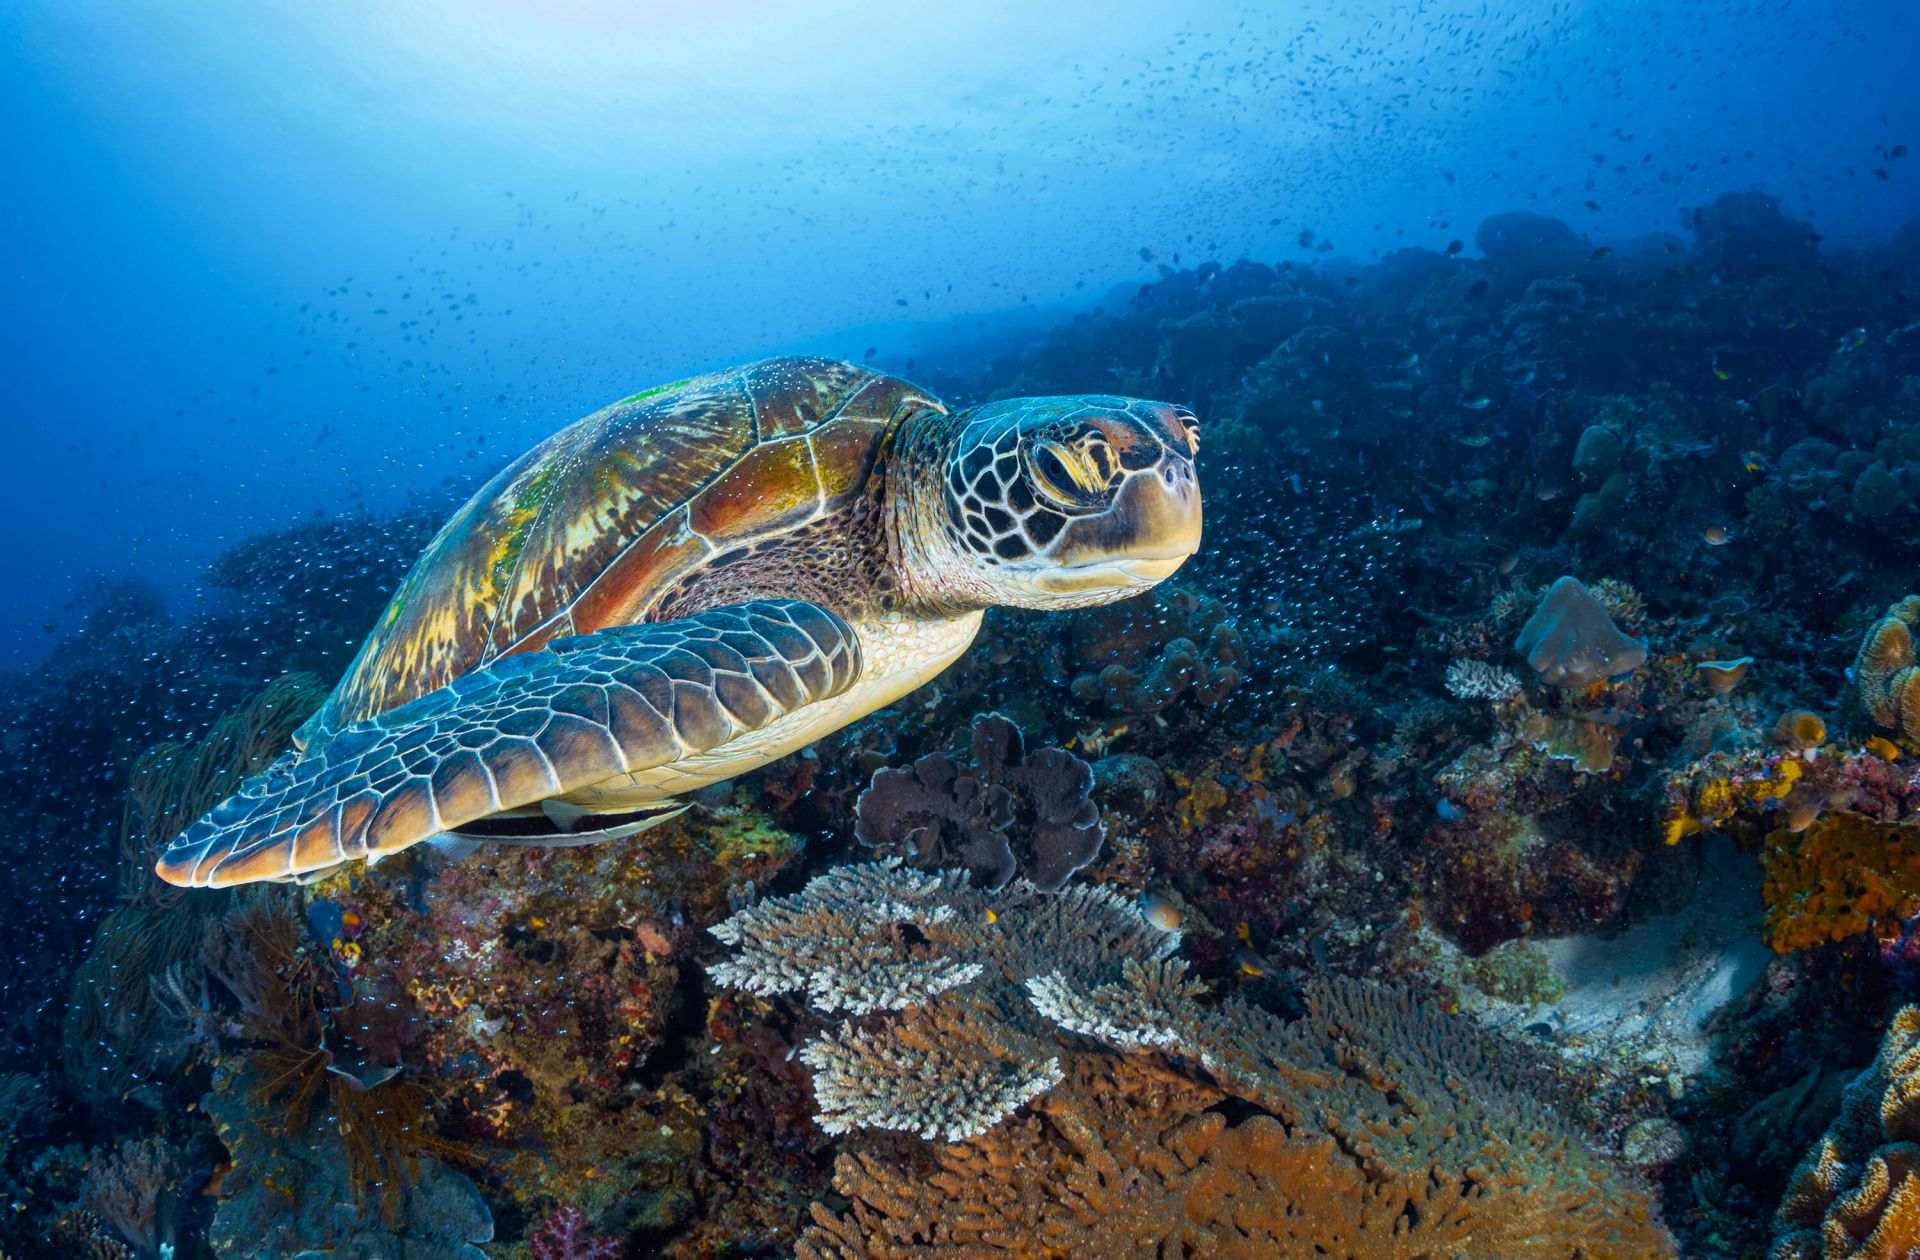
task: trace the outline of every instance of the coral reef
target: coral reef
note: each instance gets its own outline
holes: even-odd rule
[[[608,1235],[592,1235],[588,1231],[585,1215],[576,1207],[568,1205],[557,1210],[543,1222],[528,1239],[532,1260],[616,1260],[620,1249],[619,1240]]]
[[[1460,659],[1450,664],[1446,672],[1446,686],[1449,693],[1461,699],[1507,700],[1520,694],[1522,689],[1519,679],[1510,671],[1483,661]]]
[[[1911,1254],[1920,1244],[1920,1183],[1913,1145],[1920,1136],[1920,1120],[1915,1100],[1920,1097],[1920,1007],[1908,1006],[1894,1015],[1876,1060],[1844,1089],[1838,1117],[1795,1169],[1776,1215],[1776,1237],[1769,1260],[1854,1260]]]
[[[1603,1203],[1576,1191],[1504,1194],[1498,1185],[1454,1185],[1426,1171],[1398,1175],[1360,1161],[1328,1135],[1297,1132],[1263,1111],[1231,1121],[1228,1093],[1150,1060],[1078,1053],[1070,1056],[1065,1084],[1035,1103],[1030,1114],[971,1141],[938,1149],[921,1162],[858,1152],[839,1156],[834,1187],[850,1204],[839,1216],[818,1205],[796,1252],[804,1260],[884,1260],[889,1257],[1023,1255],[1285,1257],[1372,1260],[1423,1254],[1526,1256],[1659,1256],[1673,1253],[1642,1201]]]
[[[1028,754],[1020,729],[1000,714],[985,714],[972,722],[972,765],[967,772],[944,753],[926,754],[909,767],[878,769],[857,803],[854,836],[862,845],[903,854],[923,870],[962,866],[989,888],[1000,888],[1018,872],[1042,890],[1054,890],[1097,855],[1104,835],[1097,805],[1090,798],[1094,778],[1088,764],[1062,749],[1046,748]]]
[[[73,974],[62,1032],[63,1064],[68,1081],[85,1099],[104,1104],[139,1094],[152,1101],[151,1079],[178,1063],[178,1045],[162,1035],[166,1024],[160,996],[165,977],[193,960],[200,943],[205,902],[183,904],[182,891],[163,883],[152,873],[153,855],[184,827],[280,753],[299,724],[317,707],[325,692],[311,675],[289,674],[273,682],[242,706],[220,717],[202,737],[188,744],[160,743],[133,762],[120,842],[120,903],[99,923],[88,955]]]
[[[1150,927],[1135,909],[1105,890],[1078,885],[1047,895],[1026,884],[993,895],[973,887],[962,872],[924,873],[889,862],[837,868],[814,879],[798,894],[749,906],[711,930],[736,953],[708,969],[715,983],[763,995],[802,994],[821,1013],[895,1014],[877,1027],[844,1026],[802,1047],[801,1058],[813,1068],[823,1124],[831,1133],[871,1126],[957,1140],[989,1128],[1060,1078],[1052,1038],[1027,999],[1022,984],[1063,966],[1090,987],[1119,980],[1125,966],[1164,958],[1178,945],[1179,936]]]
[[[59,618],[46,662],[1,679],[12,901],[0,938],[17,965],[0,974],[0,1244],[11,1254],[135,1254],[80,1204],[128,1151],[170,1152],[179,1255],[290,1249],[525,1255],[537,1244],[669,1256],[970,1250],[1175,1248],[1366,1255],[1395,1196],[1423,1212],[1387,1227],[1437,1254],[1458,1253],[1460,1167],[1490,1169],[1471,1210],[1582,1240],[1552,1204],[1596,1186],[1634,1212],[1646,1201],[1583,1147],[1581,1134],[1647,1168],[1684,1254],[1728,1260],[1759,1254],[1785,1179],[1879,1031],[1861,1013],[1920,995],[1916,666],[1904,563],[1920,525],[1920,342],[1904,297],[1920,285],[1920,228],[1870,248],[1822,243],[1765,195],[1731,195],[1689,216],[1691,239],[1584,240],[1577,210],[1494,216],[1452,251],[1418,245],[1352,263],[1305,244],[1295,261],[1173,266],[1038,335],[1001,337],[959,356],[929,346],[909,374],[956,400],[1100,390],[1182,400],[1202,415],[1209,542],[1172,583],[1130,602],[1056,616],[994,609],[974,649],[937,682],[762,772],[695,794],[686,815],[629,841],[561,853],[487,848],[453,865],[425,852],[259,903],[156,885],[146,854],[285,734],[346,659],[443,512],[430,501],[396,519],[350,513],[242,541],[194,592],[92,581]],[[1001,893],[902,867],[805,908],[776,895],[867,851],[854,832],[918,866],[968,865]],[[1498,1183],[1547,1159],[1508,1123],[1564,1088],[1582,1127],[1541,1125],[1569,1153],[1531,1200]],[[1560,1081],[1523,1080],[1427,1011],[1427,996],[1491,1025]],[[739,939],[704,988],[710,925],[733,915]],[[1461,1063],[1454,1097],[1403,1039]],[[1592,1255],[1659,1252],[1621,1223]],[[1577,601],[1543,586],[1567,573],[1609,573]],[[1454,1115],[1489,1157],[1431,1130]]]
[[[816,1210],[815,1255],[896,1254],[883,1245],[941,1241],[963,1246],[1022,1238],[1037,1216],[1051,1219],[1077,1247],[1098,1249],[1111,1223],[1097,1205],[1048,1213],[1049,1201],[1071,1206],[1080,1177],[1101,1177],[1103,1160],[1145,1158],[1138,1149],[1087,1150],[1084,1136],[1099,1124],[1069,1121],[1087,1078],[1060,1065],[1075,1037],[1197,1065],[1207,1089],[1244,1098],[1278,1120],[1255,1149],[1269,1153],[1279,1135],[1318,1143],[1300,1162],[1344,1187],[1344,1200],[1293,1195],[1284,1176],[1248,1190],[1276,1196],[1272,1217],[1293,1219],[1286,1240],[1304,1256],[1314,1246],[1394,1219],[1393,1196],[1423,1185],[1416,1216],[1444,1236],[1511,1227],[1514,1245],[1551,1220],[1558,1234],[1649,1255],[1668,1252],[1645,1199],[1505,1077],[1510,1069],[1466,1032],[1403,996],[1346,982],[1315,982],[1305,1017],[1285,1023],[1237,1000],[1209,1008],[1171,950],[1179,937],[1149,927],[1137,912],[1099,890],[981,892],[956,873],[926,875],[893,865],[866,865],[817,876],[801,894],[746,909],[714,930],[739,951],[713,970],[716,981],[765,993],[825,993],[828,1008],[901,1012],[882,1024],[831,1030],[801,1052],[817,1073],[823,1125],[836,1132],[875,1127],[982,1145],[954,1158],[973,1170],[998,1169],[979,1186],[960,1176],[884,1175],[873,1161],[841,1163],[837,1183],[850,1198],[871,1190],[870,1210],[841,1225]],[[1092,1167],[1049,1190],[1019,1170],[1072,1164],[993,1151],[1003,1142],[1034,1143],[1039,1125],[1010,1119],[1025,1103],[1083,1141],[1076,1154]],[[1175,1212],[1157,1227],[1179,1237],[1185,1188],[1173,1184],[1141,1202],[1143,1212]],[[941,1208],[902,1206],[900,1182],[937,1187]],[[1145,1121],[1159,1136],[1205,1107]],[[1375,1201],[1370,1188],[1384,1179],[1399,1188]],[[1239,1177],[1264,1177],[1266,1164],[1240,1168]],[[1066,1102],[1047,1092],[1073,1079]],[[810,975],[824,967],[833,979],[816,985]],[[1344,1171],[1324,1171],[1338,1150]]]
[[[419,1119],[383,1111],[386,1104],[405,1105],[392,1096],[333,1118],[311,1105],[283,1116],[261,1103],[278,1096],[277,1082],[260,1074],[271,1065],[245,1061],[219,1069],[205,1105],[233,1162],[207,1235],[215,1255],[226,1260],[285,1260],[319,1251],[346,1260],[380,1260],[393,1255],[436,1260],[483,1260],[477,1245],[493,1238],[492,1216],[472,1181],[451,1166],[416,1154],[378,1156],[376,1176],[392,1179],[373,1184],[385,1206],[369,1209],[360,1177],[368,1176],[368,1141],[400,1141],[404,1147],[431,1142],[431,1134],[405,1132]],[[334,1092],[334,1101],[351,1096],[352,1087]]]
[[[1250,662],[1243,638],[1219,600],[1178,587],[1160,587],[1147,600],[1129,601],[1080,611],[1072,618],[1068,631],[1074,669],[1078,671],[1068,688],[1073,700],[1095,713],[1138,717],[1158,714],[1183,700],[1202,706],[1217,705],[1245,682]]]

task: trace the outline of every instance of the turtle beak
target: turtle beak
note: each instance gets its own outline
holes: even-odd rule
[[[1072,520],[1054,549],[1055,572],[1040,581],[1064,594],[1106,586],[1123,591],[1151,586],[1167,578],[1198,550],[1202,536],[1202,509],[1198,481],[1190,458],[1170,450],[1156,465],[1130,473],[1106,511]]]

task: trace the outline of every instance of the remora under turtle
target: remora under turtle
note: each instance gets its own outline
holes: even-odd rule
[[[1100,395],[1005,400],[957,413],[906,381],[828,359],[781,358],[686,380],[626,398],[567,427],[507,466],[454,515],[419,558],[331,697],[296,736],[295,747],[177,838],[157,861],[160,877],[186,887],[311,878],[350,860],[379,858],[437,836],[553,845],[628,834],[677,811],[675,796],[770,762],[906,694],[945,668],[968,646],[988,605],[1068,608],[1122,599],[1166,578],[1197,548],[1202,530],[1194,416],[1167,404]]]

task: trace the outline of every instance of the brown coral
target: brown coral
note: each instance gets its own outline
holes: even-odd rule
[[[844,1027],[807,1047],[826,1126],[838,1132],[878,1127],[964,1140],[959,1148],[894,1164],[875,1155],[842,1162],[840,1186],[854,1205],[843,1219],[817,1210],[811,1256],[893,1256],[921,1246],[955,1255],[1223,1255],[1396,1257],[1453,1253],[1470,1240],[1479,1255],[1670,1255],[1646,1198],[1516,1080],[1511,1066],[1473,1031],[1399,991],[1322,977],[1306,986],[1307,1013],[1284,1022],[1236,999],[1209,1006],[1173,951],[1178,935],[1148,928],[1138,910],[1101,889],[985,894],[954,872],[930,877],[889,864],[830,871],[797,895],[751,906],[714,930],[737,954],[712,970],[719,983],[763,993],[810,992],[818,1008],[901,1013]],[[1262,1114],[1229,1132],[1215,1106],[1230,1096]],[[1085,1050],[1090,1042],[1139,1058],[1123,1067]],[[1127,1081],[1160,1080],[1149,1100],[1129,1095]]]
[[[1150,599],[1103,606],[1076,613],[1069,626],[1077,675],[1069,686],[1074,700],[1092,710],[1111,715],[1143,716],[1161,713],[1188,697],[1197,706],[1215,705],[1245,682],[1251,666],[1241,633],[1218,599],[1175,587],[1156,588]]]
[[[1920,1007],[1908,1006],[1895,1015],[1875,1062],[1846,1087],[1839,1116],[1794,1171],[1775,1219],[1776,1236],[1769,1260],[1856,1260],[1909,1255],[1920,1249],[1920,1127]]]
[[[82,1196],[90,1212],[110,1223],[114,1231],[143,1255],[159,1254],[163,1241],[170,1247],[173,1204],[183,1174],[176,1154],[160,1137],[128,1140],[93,1164],[83,1185]]]
[[[855,837],[861,844],[904,856],[921,869],[965,868],[987,888],[999,888],[1018,871],[1044,891],[1053,891],[1098,854],[1105,834],[1098,807],[1092,800],[1093,775],[1090,765],[1062,749],[1048,747],[1028,754],[1020,729],[998,713],[976,717],[972,726],[972,768],[964,769],[943,753],[927,754],[908,767],[878,769],[857,802]]]
[[[1637,1192],[1607,1200],[1560,1188],[1535,1192],[1485,1171],[1372,1169],[1328,1135],[1290,1130],[1275,1116],[1259,1112],[1233,1123],[1228,1093],[1147,1058],[1078,1053],[1069,1059],[1066,1082],[1017,1120],[968,1142],[937,1149],[921,1160],[843,1153],[835,1168],[835,1189],[849,1204],[839,1216],[819,1204],[795,1254],[803,1260],[883,1260],[911,1256],[1154,1257],[1186,1255],[1235,1260],[1347,1257],[1362,1260],[1443,1255],[1614,1257],[1670,1256],[1670,1246]]]

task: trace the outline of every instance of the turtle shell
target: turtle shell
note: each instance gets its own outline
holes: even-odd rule
[[[504,655],[539,648],[553,638],[648,620],[653,604],[677,579],[716,555],[811,522],[850,504],[862,490],[890,422],[911,409],[946,407],[905,381],[840,361],[789,356],[685,380],[630,396],[570,425],[527,452],[488,482],[443,527],[416,562],[328,702],[303,731],[301,744],[425,694]]]

